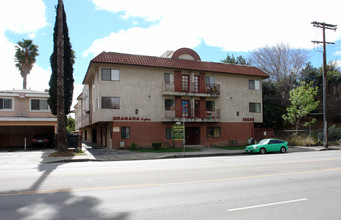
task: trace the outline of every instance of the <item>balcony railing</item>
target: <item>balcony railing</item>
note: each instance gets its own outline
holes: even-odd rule
[[[181,117],[177,117],[180,119],[182,118],[191,119],[199,119],[212,120],[216,120],[221,118],[221,111],[220,109],[216,109],[212,111],[208,111],[199,109],[190,108],[189,111],[182,111],[181,113]],[[165,110],[165,118],[168,119],[177,119],[175,110]],[[205,111],[205,115],[204,113],[202,117],[201,115],[201,111]]]
[[[186,85],[186,86],[181,85],[181,87],[180,91],[175,91],[175,89],[174,82],[165,82],[163,83],[164,91],[167,92],[194,93],[200,93],[199,86],[199,84],[197,83],[189,83],[189,86]],[[205,94],[216,95],[220,95],[220,85],[218,84],[212,84],[210,85],[205,85],[205,89],[204,92]]]

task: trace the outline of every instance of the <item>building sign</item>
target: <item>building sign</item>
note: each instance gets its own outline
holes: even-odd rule
[[[25,93],[19,93],[19,98],[25,98]]]
[[[243,118],[243,121],[246,122],[254,122],[254,118]]]
[[[184,138],[184,127],[182,123],[177,123],[172,126],[173,136],[173,140],[183,140]]]
[[[120,132],[120,127],[113,127],[113,132]]]
[[[112,118],[114,119],[112,120],[117,121],[151,121],[151,119],[149,118],[131,117],[123,116],[117,116]]]

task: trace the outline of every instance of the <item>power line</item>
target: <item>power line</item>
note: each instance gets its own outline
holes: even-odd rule
[[[312,21],[313,26],[318,28],[322,28],[323,32],[323,41],[311,41],[314,43],[318,43],[316,44],[322,43],[323,45],[323,113],[324,123],[324,127],[323,132],[324,130],[324,135],[323,144],[324,148],[328,148],[328,135],[327,116],[327,97],[326,93],[327,89],[327,76],[326,57],[326,44],[335,44],[331,42],[326,42],[325,35],[325,31],[326,29],[335,31],[337,29],[337,25],[328,24],[323,22],[318,22],[314,21],[313,23]]]

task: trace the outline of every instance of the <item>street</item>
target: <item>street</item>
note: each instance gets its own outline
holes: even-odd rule
[[[127,161],[58,163],[45,164],[5,165],[0,167],[0,219],[115,219],[119,220],[142,219],[275,219],[341,219],[341,150],[296,153],[228,156],[219,157],[182,158],[174,159]]]

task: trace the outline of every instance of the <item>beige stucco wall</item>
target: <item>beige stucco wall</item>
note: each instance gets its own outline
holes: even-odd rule
[[[12,99],[13,109],[11,110],[1,110],[0,113],[0,117],[36,117],[43,118],[56,117],[54,116],[53,116],[49,109],[47,110],[40,110],[38,111],[30,110],[30,105],[31,99],[48,99],[44,97],[40,98],[41,97],[28,97],[24,98],[14,97],[4,97],[0,96],[0,98]]]
[[[262,122],[263,118],[262,111],[259,113],[249,113],[249,103],[261,103],[261,110],[262,108],[262,90],[249,90],[249,80],[262,80],[258,77],[243,76],[222,74],[206,73],[206,75],[215,76],[215,82],[220,85],[220,97],[216,99],[216,108],[221,109],[221,122],[242,122],[244,118],[254,118],[255,122]],[[239,116],[237,116],[237,112],[239,112]],[[215,100],[213,99],[206,99],[209,100]]]
[[[164,103],[162,95],[162,84],[164,77],[163,73],[166,71],[140,67],[140,68],[116,66],[113,65],[109,66],[102,66],[105,67],[120,70],[120,81],[96,81],[102,77],[96,75],[101,73],[101,68],[98,68],[96,72],[95,83],[93,89],[93,95],[91,100],[93,104],[93,108],[94,112],[92,116],[93,123],[108,121],[112,121],[114,116],[124,116],[145,118],[149,118],[153,121],[160,121],[164,113]],[[101,109],[101,96],[120,97],[120,109]],[[136,114],[136,109],[138,110],[138,114]],[[98,104],[97,98],[99,102]]]
[[[164,73],[174,73],[174,70],[167,69],[114,65],[102,65],[94,68],[93,75],[93,85],[90,85],[89,102],[86,101],[87,97],[83,97],[83,106],[89,106],[91,109],[92,124],[100,122],[112,122],[114,117],[123,116],[144,118],[148,118],[152,121],[162,121],[164,118],[164,99],[170,97],[162,95],[163,89]],[[215,84],[220,84],[220,97],[206,97],[206,100],[210,100],[215,101],[215,109],[221,109],[221,122],[243,122],[243,118],[253,118],[255,122],[262,122],[263,118],[263,113],[249,113],[249,102],[260,103],[262,108],[262,90],[249,90],[249,80],[263,80],[259,77],[245,76],[230,74],[211,73],[206,71],[205,76],[215,76]],[[101,81],[101,68],[120,69],[120,81]],[[120,109],[101,109],[101,96],[120,97]],[[200,72],[184,71],[181,73],[190,75],[192,80],[193,75],[198,75]],[[188,97],[189,100],[201,99],[198,97]],[[89,125],[85,122],[84,126]],[[138,114],[135,113],[137,108]],[[239,111],[239,116],[236,115]]]

